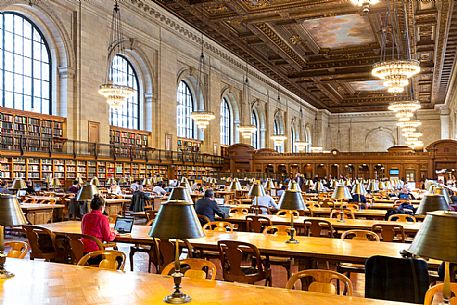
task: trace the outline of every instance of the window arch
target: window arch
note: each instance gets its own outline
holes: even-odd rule
[[[273,132],[274,130],[274,135],[278,135],[282,134],[281,126],[278,117],[275,117],[274,121],[274,125]],[[281,153],[284,152],[284,143],[280,144],[282,145],[275,145],[274,149],[279,152]]]
[[[231,143],[232,130],[231,117],[231,113],[229,103],[225,97],[223,97],[221,102],[220,111],[220,128],[221,136],[220,140],[222,145],[230,145]]]
[[[251,144],[255,149],[259,149],[260,147],[260,142],[259,117],[256,111],[254,110],[252,110],[251,115],[251,124],[255,126],[256,128],[256,130],[254,134],[252,134],[251,140]]]
[[[41,32],[37,26],[27,18],[21,14],[10,12],[1,12],[0,17],[0,94],[1,106],[46,114],[51,114],[51,102],[52,98],[51,77],[52,65],[49,47]]]
[[[193,122],[190,115],[194,110],[194,105],[193,98],[191,90],[189,86],[185,81],[181,80],[178,87],[177,94],[177,136],[187,138],[195,138],[196,134]]]
[[[114,84],[129,86],[135,90],[135,94],[127,99],[122,108],[118,110],[110,109],[110,124],[115,126],[132,129],[140,129],[140,93],[137,74],[130,62],[123,55],[117,54],[112,60],[109,72]]]

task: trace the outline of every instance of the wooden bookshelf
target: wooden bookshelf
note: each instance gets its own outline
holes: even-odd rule
[[[51,144],[56,151],[60,150],[65,142],[64,134],[66,119],[62,117],[41,114],[2,107],[0,107],[0,149],[5,150],[25,150],[33,152],[48,151]]]
[[[178,151],[187,152],[199,152],[201,148],[202,142],[203,141],[192,139],[183,138],[179,138],[178,137],[177,142]]]
[[[144,156],[144,152],[140,151],[136,151],[135,148],[145,148],[149,147],[150,139],[150,132],[137,130],[127,129],[114,126],[110,126],[110,144],[114,145],[114,154],[122,156],[129,156],[132,152],[137,159]]]
[[[216,171],[214,168],[210,167],[196,166],[181,165],[177,165],[173,167],[174,175],[175,175],[177,179],[181,179],[182,177],[186,177],[190,180],[202,180],[204,176],[205,177],[209,177],[214,175]]]

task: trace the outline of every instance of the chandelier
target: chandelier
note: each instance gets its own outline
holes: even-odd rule
[[[423,133],[415,131],[413,132],[405,132],[403,129],[403,135],[408,138],[418,138],[422,136],[423,134]]]
[[[205,108],[202,110],[193,111],[190,115],[191,118],[196,124],[199,129],[206,129],[209,125],[210,121],[215,119],[215,114],[212,112],[204,110]],[[203,80],[202,73],[204,61],[204,43],[203,38],[202,36],[202,40],[201,53],[199,67],[199,81],[198,90],[200,90],[200,88],[203,84]],[[206,103],[206,98],[203,98],[203,101],[204,107]],[[196,96],[200,96],[199,94]]]
[[[403,111],[400,111],[396,112],[395,117],[398,118],[399,121],[409,121],[414,115],[414,113],[409,111],[401,110]]]
[[[421,108],[421,107],[418,101],[406,101],[404,102],[394,102],[389,105],[388,110],[390,110],[396,112],[403,112],[401,111],[410,112],[414,112]]]
[[[248,139],[257,131],[257,127],[254,125],[240,125],[239,128],[238,128],[241,134],[242,138],[247,139]]]
[[[120,10],[117,0],[115,0],[112,17],[110,40],[108,48],[107,65],[107,69],[108,71],[106,80],[99,88],[98,93],[104,96],[110,108],[116,111],[123,107],[127,99],[135,93],[135,90],[127,85],[115,84],[113,80],[113,74],[110,68],[113,56],[124,53],[124,48],[122,44],[123,37]]]
[[[402,24],[398,19],[397,4],[395,0],[391,3],[387,1],[385,19],[382,23],[381,42],[381,55],[380,62],[373,64],[372,75],[384,81],[383,85],[388,88],[388,92],[396,94],[404,92],[404,88],[409,84],[409,79],[416,75],[420,72],[420,61],[411,58],[410,47],[410,39],[408,29],[408,20],[404,21],[405,29],[401,29],[399,25]],[[403,46],[397,41],[402,38],[403,32],[405,37],[405,46],[403,51]],[[391,50],[389,55],[387,53],[388,37],[391,41]],[[405,4],[403,17],[408,18],[408,12]],[[398,24],[398,28],[394,27]]]
[[[422,122],[421,122],[417,120],[410,120],[408,121],[402,122],[398,122],[396,125],[401,128],[403,129],[408,127],[412,127],[416,128],[422,125]]]
[[[370,5],[376,4],[380,1],[378,0],[351,0],[351,1],[354,5],[361,6],[362,8],[362,13],[364,14],[368,14],[369,12]]]

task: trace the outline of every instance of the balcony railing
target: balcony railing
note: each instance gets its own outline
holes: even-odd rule
[[[187,163],[217,165],[222,165],[224,161],[223,157],[198,152],[178,151],[171,151],[153,148],[146,148],[133,146],[104,144],[86,142],[82,141],[66,140],[59,138],[43,138],[21,135],[14,138],[13,141],[4,141],[2,136],[0,136],[0,150],[17,151],[23,155],[30,152],[36,152],[47,153],[50,157],[54,154],[65,155],[71,155],[76,158],[78,156],[88,156],[96,158],[125,159],[150,161],[178,163]]]

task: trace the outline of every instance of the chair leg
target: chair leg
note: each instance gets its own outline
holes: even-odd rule
[[[132,272],[134,269],[133,261],[133,257],[135,253],[133,246],[132,248],[131,246],[129,254],[130,268]]]

